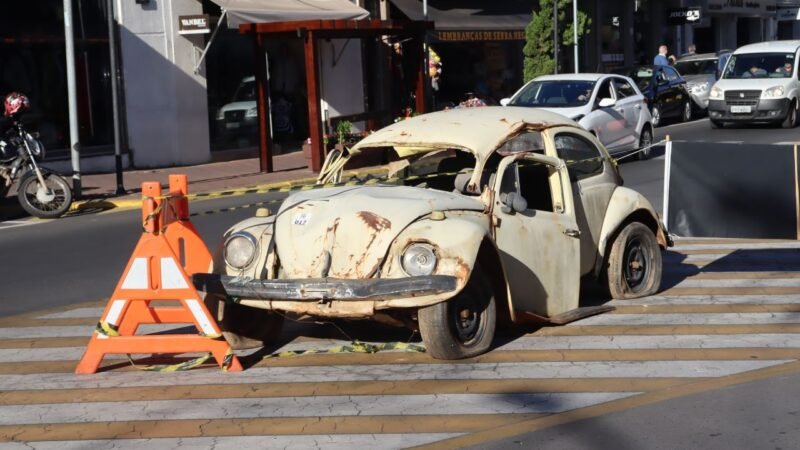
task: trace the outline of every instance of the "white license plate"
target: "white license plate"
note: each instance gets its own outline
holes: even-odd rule
[[[229,129],[234,129],[239,128],[240,124],[238,123],[226,123],[226,128]]]
[[[733,113],[751,113],[752,110],[750,105],[734,105],[730,107],[730,112]]]

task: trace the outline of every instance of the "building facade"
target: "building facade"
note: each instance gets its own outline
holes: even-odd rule
[[[212,160],[219,151],[244,148],[243,156],[255,148],[253,96],[256,55],[252,39],[223,25],[204,56],[210,34],[184,34],[179,28],[179,17],[207,14],[212,29],[223,12],[213,0],[113,0],[116,10],[120,89],[125,165],[140,168],[195,164]],[[584,72],[605,71],[651,61],[661,43],[669,46],[672,54],[681,55],[692,43],[703,53],[766,40],[800,38],[797,0],[578,0],[578,7],[592,18],[591,31],[579,42],[579,69]],[[515,91],[522,84],[522,53],[524,28],[539,0],[516,0],[502,3],[483,0],[429,0],[429,18],[436,23],[427,43],[440,59],[435,86],[430,86],[435,110],[455,104],[471,93],[495,102]],[[12,91],[26,92],[34,104],[29,119],[41,135],[58,168],[69,171],[69,116],[67,102],[63,0],[38,0],[34,2],[9,2],[0,20],[0,96]],[[352,117],[365,110],[380,111],[388,118],[399,116],[413,103],[405,61],[411,52],[403,52],[403,42],[375,39],[333,39],[319,46],[319,61],[323,96],[322,117],[331,133],[334,119]],[[82,172],[112,170],[114,158],[108,20],[108,0],[72,0]],[[306,70],[301,40],[285,38],[265,43],[270,85],[271,125],[277,153],[299,148],[308,136],[308,111],[304,79]],[[422,0],[354,0],[376,20],[422,20]],[[561,70],[573,71],[572,48],[561,47]],[[355,120],[355,131],[365,131],[366,122]],[[366,78],[380,80],[367,89]]]

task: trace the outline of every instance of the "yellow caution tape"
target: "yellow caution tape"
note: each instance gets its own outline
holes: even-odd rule
[[[112,324],[102,321],[100,321],[96,326],[95,330],[99,335],[103,335],[109,337],[115,337],[120,336],[118,331],[118,327]]]

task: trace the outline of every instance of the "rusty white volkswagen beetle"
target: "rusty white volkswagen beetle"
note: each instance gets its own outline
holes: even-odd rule
[[[483,107],[438,112],[410,118],[371,134],[348,151],[329,155],[318,182],[341,185],[294,193],[285,200],[277,213],[243,220],[226,232],[211,274],[196,274],[195,285],[207,292],[228,339],[237,347],[274,337],[283,314],[340,318],[368,318],[418,329],[431,357],[456,360],[488,351],[499,319],[504,315],[515,322],[534,320],[561,324],[606,310],[602,307],[578,307],[581,278],[594,278],[605,284],[612,297],[623,299],[651,295],[660,288],[663,250],[669,241],[651,204],[641,194],[624,187],[616,166],[597,139],[571,120],[549,112],[513,107]],[[382,167],[384,179],[346,185],[348,166]]]

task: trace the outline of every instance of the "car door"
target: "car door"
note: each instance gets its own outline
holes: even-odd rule
[[[657,68],[654,74],[655,78],[656,102],[660,107],[661,111],[661,118],[665,117],[674,116],[675,112],[675,108],[674,104],[675,98],[675,93],[669,82],[665,68],[662,66]]]
[[[567,169],[570,180],[576,220],[581,233],[581,274],[586,274],[592,271],[599,253],[598,248],[603,221],[612,195],[617,185],[618,176],[615,168],[606,156],[589,135],[573,128],[557,128],[547,131],[551,135],[553,148],[548,154],[553,154],[567,162]]]
[[[568,173],[562,161],[552,157],[530,153],[523,153],[504,157],[499,165],[494,187],[496,196],[492,214],[495,218],[495,238],[507,276],[514,310],[528,312],[544,317],[554,316],[578,307],[580,276],[580,233],[577,227]],[[506,206],[512,194],[521,196],[527,200],[527,206],[518,211]]]
[[[626,80],[619,77],[614,77],[612,82],[616,96],[616,102],[615,109],[622,114],[624,121],[624,128],[625,132],[620,141],[620,146],[625,150],[633,149],[638,143],[638,136],[637,132],[642,108],[642,96],[636,92],[630,83]]]
[[[589,131],[593,132],[602,143],[609,149],[617,149],[621,147],[621,141],[625,135],[623,114],[616,109],[616,105],[600,107],[601,100],[608,98],[616,101],[611,78],[606,78],[598,82],[593,101],[592,112],[581,122]]]
[[[666,67],[665,70],[669,81],[674,93],[674,99],[675,115],[679,117],[683,115],[684,107],[689,98],[689,94],[687,84],[685,80],[675,68],[671,67]]]

